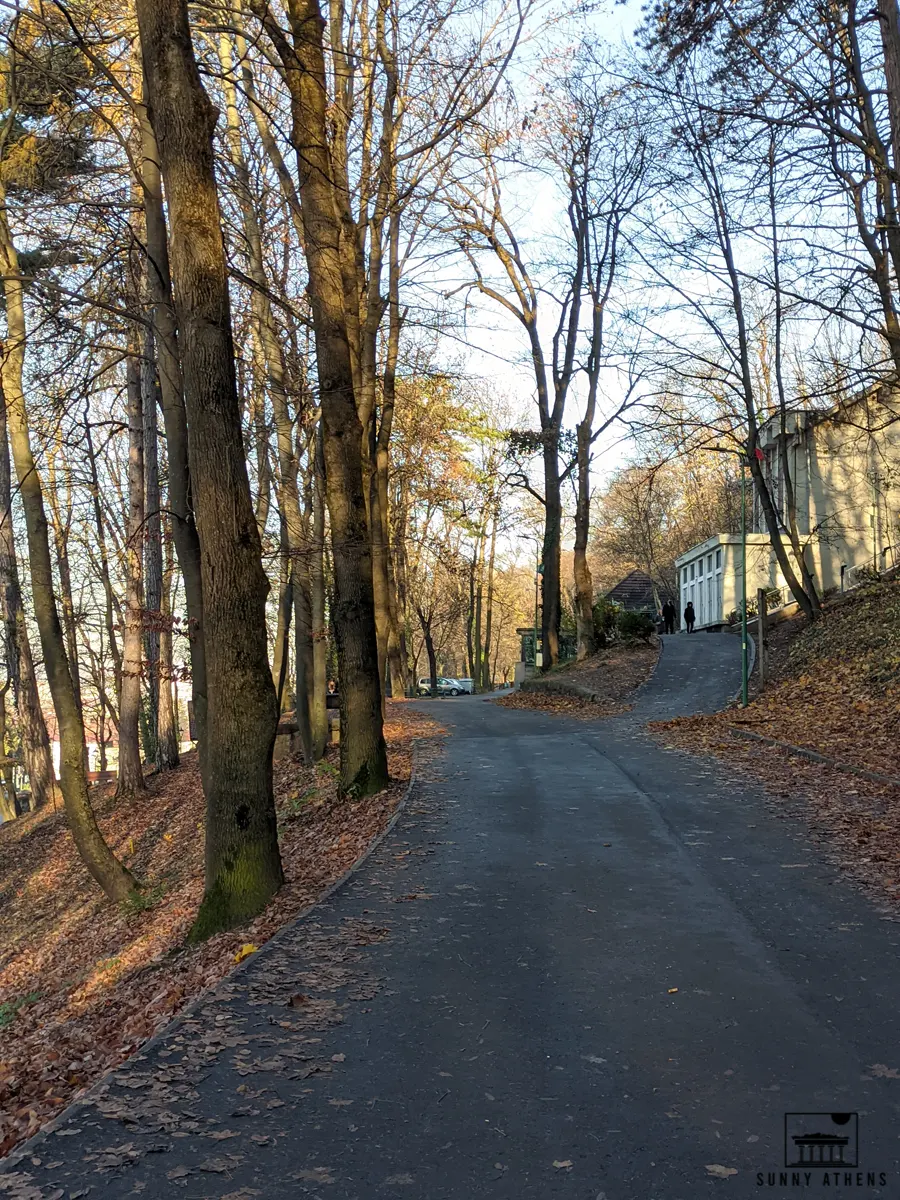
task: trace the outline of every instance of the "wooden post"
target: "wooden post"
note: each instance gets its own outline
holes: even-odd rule
[[[759,685],[761,689],[765,686],[766,677],[765,672],[765,647],[767,627],[767,596],[765,588],[757,588],[757,615],[758,635],[757,639],[758,673]]]

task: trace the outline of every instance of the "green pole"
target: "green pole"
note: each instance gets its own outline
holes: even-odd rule
[[[747,568],[746,487],[745,464],[742,456],[741,463],[741,530],[742,552],[742,675],[742,707],[746,708],[748,704],[748,638],[747,615],[747,584],[746,580]]]

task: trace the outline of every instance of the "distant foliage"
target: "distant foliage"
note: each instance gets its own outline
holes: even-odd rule
[[[615,636],[617,625],[618,610],[617,606],[605,597],[601,597],[595,601],[592,609],[595,634],[599,648],[605,647]]]
[[[620,636],[623,640],[648,642],[656,630],[656,622],[651,614],[638,612],[622,611],[617,617],[617,629]]]

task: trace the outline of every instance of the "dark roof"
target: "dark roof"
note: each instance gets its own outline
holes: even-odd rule
[[[645,571],[635,569],[622,580],[607,594],[607,598],[615,602],[629,611],[656,610],[656,602],[653,581]]]

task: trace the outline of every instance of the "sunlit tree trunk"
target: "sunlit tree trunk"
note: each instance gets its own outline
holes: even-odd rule
[[[140,724],[142,665],[143,551],[144,503],[143,403],[140,361],[134,352],[127,360],[127,412],[129,435],[128,480],[128,514],[125,545],[126,583],[125,625],[123,636],[122,676],[119,700],[119,762],[117,796],[130,797],[141,794],[145,789],[141,759]]]
[[[167,540],[165,551],[165,566],[161,589],[159,649],[159,714],[157,728],[156,764],[159,771],[174,769],[180,764],[179,740],[173,694],[173,654],[171,620],[172,612],[171,597],[174,569],[171,540]]]
[[[144,556],[144,643],[147,677],[148,711],[147,724],[152,744],[146,751],[158,763],[158,752],[160,709],[160,631],[162,610],[163,560],[157,424],[157,394],[154,340],[151,333],[145,340],[141,369],[144,477],[144,529],[143,534]]]

